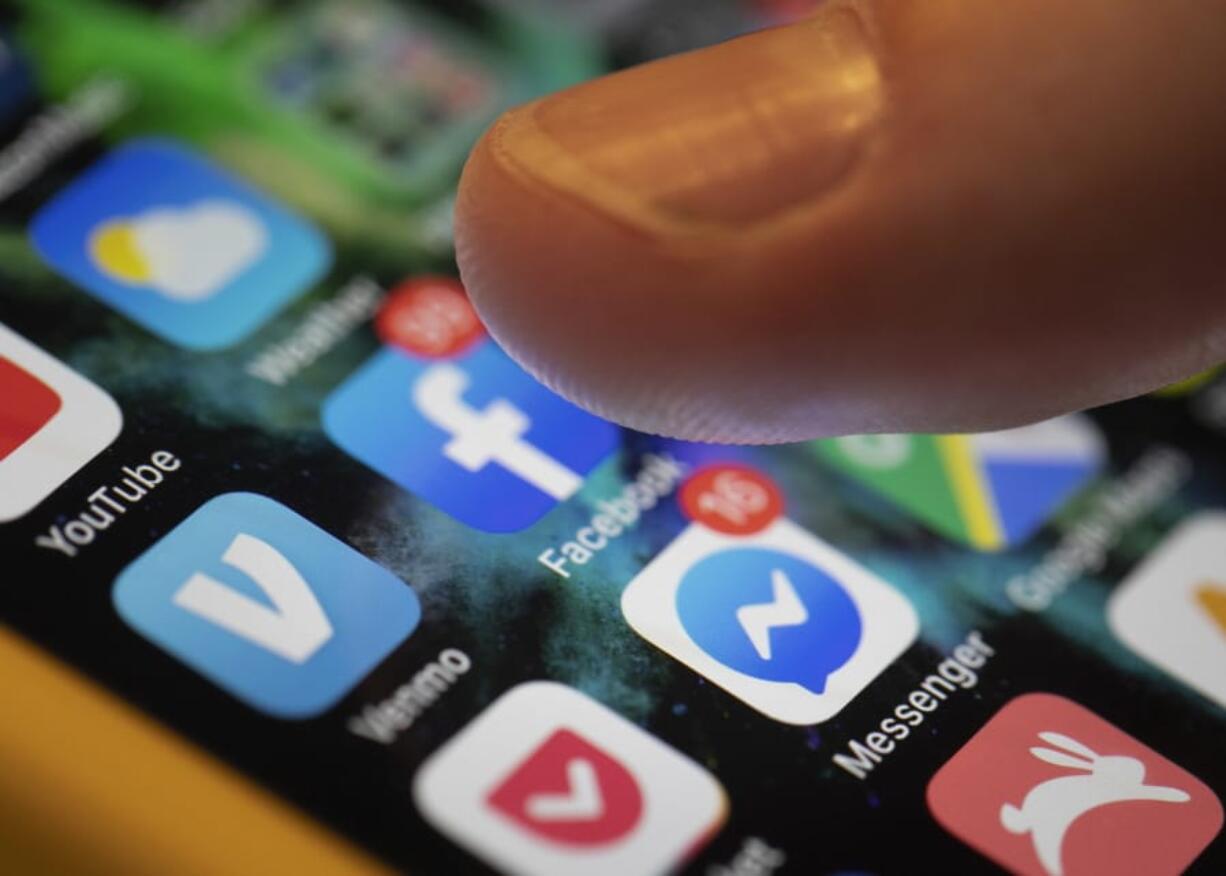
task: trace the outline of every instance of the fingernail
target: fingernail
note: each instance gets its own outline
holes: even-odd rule
[[[493,155],[519,177],[547,187],[629,223],[668,233],[759,224],[815,201],[849,173],[882,112],[884,91],[879,63],[861,20],[847,11],[837,11],[794,26],[769,31],[617,74],[538,101],[509,114],[490,136]]]

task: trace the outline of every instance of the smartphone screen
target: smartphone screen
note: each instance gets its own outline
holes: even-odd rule
[[[715,876],[1017,872],[1039,876],[1224,872],[1226,685],[1226,381],[1211,373],[1153,396],[990,435],[863,435],[774,448],[708,446],[631,433],[567,403],[526,375],[486,334],[457,280],[450,215],[458,172],[474,139],[504,108],[593,75],[797,18],[817,3],[306,0],[25,0],[0,5],[0,541],[6,562],[0,623],[392,868],[413,873],[624,874],[682,872]]]

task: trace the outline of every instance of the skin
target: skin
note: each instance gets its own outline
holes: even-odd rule
[[[690,439],[768,443],[863,432],[968,431],[1004,428],[1150,391],[1226,359],[1226,13],[1204,0],[882,0],[830,3],[810,20],[613,75],[511,111],[489,131],[469,159],[457,204],[457,246],[463,280],[494,336],[532,373],[565,396],[603,416],[642,430]]]

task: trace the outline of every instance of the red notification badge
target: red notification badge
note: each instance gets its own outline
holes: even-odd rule
[[[382,341],[424,358],[448,358],[465,351],[485,335],[484,329],[460,282],[452,278],[430,276],[414,278],[401,283],[391,291],[375,319],[375,330]]]
[[[683,513],[692,520],[720,533],[732,535],[749,535],[762,531],[782,514],[784,506],[782,494],[776,484],[765,474],[751,467],[737,464],[719,464],[701,469],[692,476],[681,489],[679,500]]]

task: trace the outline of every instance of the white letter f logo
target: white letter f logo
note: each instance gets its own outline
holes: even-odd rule
[[[453,364],[437,364],[428,369],[415,383],[412,392],[414,404],[426,419],[452,436],[444,447],[444,455],[470,472],[478,472],[492,461],[559,501],[567,499],[582,486],[582,477],[522,438],[532,425],[527,415],[505,399],[496,399],[483,410],[477,411],[464,402],[463,395],[469,384],[468,376]]]

